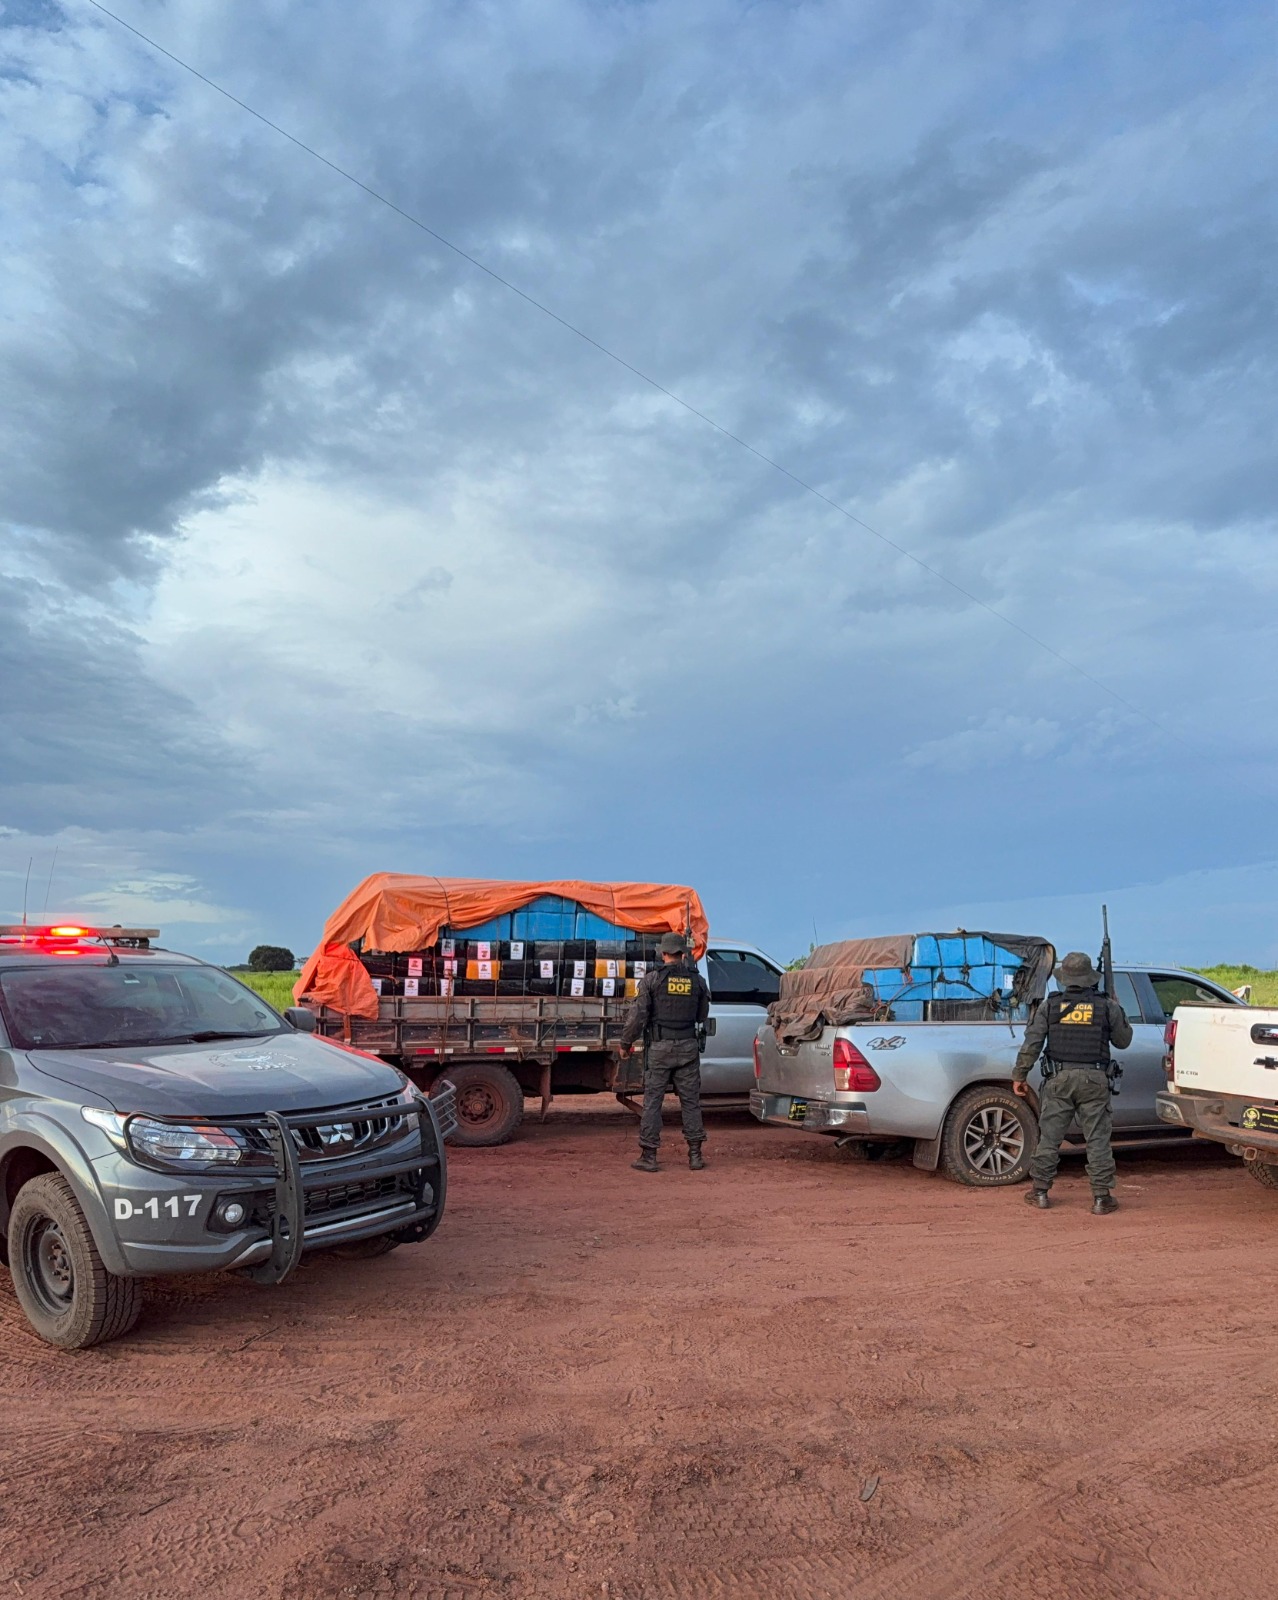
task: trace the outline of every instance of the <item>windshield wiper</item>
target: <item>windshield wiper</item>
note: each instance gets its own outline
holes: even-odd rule
[[[266,1028],[247,1032],[236,1030],[203,1030],[189,1034],[148,1038],[100,1039],[73,1041],[40,1042],[23,1046],[28,1049],[56,1050],[109,1049],[146,1049],[175,1044],[272,1036],[284,1030]]]
[[[253,1031],[205,1029],[186,1035],[182,1041],[173,1040],[163,1042],[207,1042],[224,1039],[249,1038],[262,1037],[281,1030],[266,1028],[251,1030]]]

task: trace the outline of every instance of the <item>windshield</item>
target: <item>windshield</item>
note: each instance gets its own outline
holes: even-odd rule
[[[14,1046],[25,1049],[78,1048],[176,1043],[227,1037],[250,1037],[283,1031],[283,1019],[254,992],[214,967],[125,964],[109,965],[68,960],[58,965],[0,971],[0,1007]]]

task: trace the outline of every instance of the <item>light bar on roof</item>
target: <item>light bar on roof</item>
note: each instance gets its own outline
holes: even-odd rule
[[[45,941],[52,939],[88,939],[109,942],[129,942],[159,938],[159,929],[127,928],[117,925],[109,927],[96,927],[79,924],[61,924],[49,926],[19,925],[0,925],[0,938]]]

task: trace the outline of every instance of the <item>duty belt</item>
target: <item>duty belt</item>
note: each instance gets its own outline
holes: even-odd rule
[[[670,1025],[654,1024],[653,1031],[653,1037],[657,1040],[663,1040],[668,1037],[673,1038],[690,1038],[694,1036],[696,1028],[696,1023],[684,1025]]]
[[[1045,1068],[1049,1070],[1049,1075],[1064,1071],[1080,1070],[1085,1071],[1098,1071],[1108,1075],[1113,1069],[1111,1063],[1098,1062],[1088,1063],[1066,1061],[1057,1063],[1049,1058],[1045,1060]]]

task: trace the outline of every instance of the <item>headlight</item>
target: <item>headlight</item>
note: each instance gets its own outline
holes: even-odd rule
[[[235,1165],[242,1162],[247,1147],[239,1134],[208,1124],[177,1124],[160,1122],[144,1117],[132,1117],[125,1126],[130,1147],[135,1157],[146,1163],[170,1168],[185,1169],[194,1167]]]

